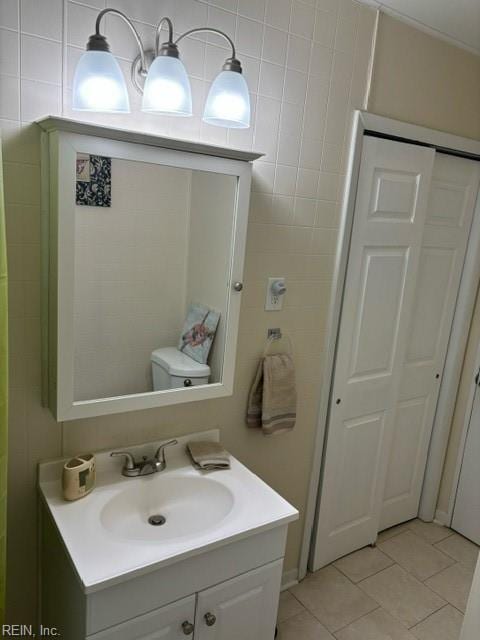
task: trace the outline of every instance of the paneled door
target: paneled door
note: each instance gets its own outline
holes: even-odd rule
[[[416,282],[415,299],[411,316],[399,395],[396,407],[393,438],[388,468],[380,526],[381,530],[417,516],[429,444],[448,344],[480,178],[480,162],[442,154],[436,152],[433,173]]]
[[[408,342],[409,322],[412,310],[435,153],[434,149],[369,137],[364,137],[350,252],[348,263],[333,382],[321,497],[316,530],[316,542],[312,556],[313,569],[317,569],[345,554],[375,541],[379,524],[394,426],[395,410]]]
[[[283,561],[278,560],[199,593],[197,603],[195,626],[195,640],[270,640],[274,638]]]

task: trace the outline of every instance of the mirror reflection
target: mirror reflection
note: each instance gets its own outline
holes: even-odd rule
[[[77,172],[75,214],[74,371],[74,401],[81,401],[195,386],[221,382],[232,249],[231,245],[237,184],[237,177],[164,165],[77,153]]]

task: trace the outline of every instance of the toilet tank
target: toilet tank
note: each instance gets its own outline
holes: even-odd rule
[[[151,355],[153,386],[153,391],[202,385],[208,384],[210,375],[210,368],[208,365],[199,363],[180,351],[175,347],[167,347],[154,350]]]

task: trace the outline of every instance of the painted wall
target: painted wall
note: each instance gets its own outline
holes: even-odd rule
[[[177,344],[185,317],[187,262],[190,219],[190,193],[192,172],[188,170],[112,158],[111,207],[75,206],[75,399],[80,400],[152,391],[152,379],[150,357],[152,350]]]
[[[381,12],[376,45],[374,72],[369,107],[374,113],[472,138],[480,138],[480,57],[432,36]]]
[[[182,57],[191,75],[195,117],[179,120],[140,113],[138,95],[131,89],[132,113],[126,116],[88,116],[93,120],[119,126],[262,151],[267,155],[255,163],[234,396],[229,398],[59,424],[40,403],[40,166],[39,132],[31,121],[50,113],[76,117],[69,108],[73,70],[105,0],[68,1],[64,0],[1,0],[0,5],[0,123],[3,141],[10,286],[11,367],[10,372],[9,564],[8,607],[10,620],[27,624],[36,609],[36,465],[39,459],[129,444],[220,426],[224,445],[301,511],[301,519],[290,527],[285,570],[297,568],[310,470],[322,357],[322,348],[337,232],[338,206],[344,175],[346,141],[352,109],[363,105],[375,17],[374,11],[348,0],[108,0],[108,4],[129,14],[149,47],[153,46],[155,25],[161,15],[171,15],[178,31],[205,24],[221,28],[234,37],[251,91],[254,125],[248,130],[228,131],[201,123],[201,112],[207,87],[229,53],[214,36],[191,38],[182,43]],[[270,440],[244,426],[247,392],[270,326],[278,326],[290,335],[294,344],[299,394],[297,426],[293,432]],[[128,79],[131,61],[137,54],[132,37],[122,20],[109,16],[104,29]],[[288,289],[283,311],[272,314],[263,311],[267,276],[286,276]]]

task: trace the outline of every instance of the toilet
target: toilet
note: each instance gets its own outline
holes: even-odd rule
[[[202,385],[208,384],[210,375],[210,368],[208,365],[199,363],[180,351],[175,347],[167,347],[154,350],[151,355],[151,360],[153,383],[153,391]]]

